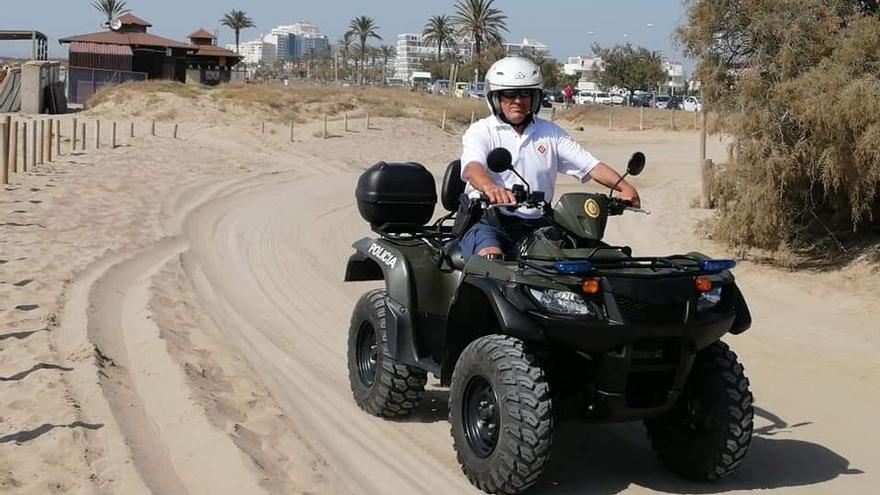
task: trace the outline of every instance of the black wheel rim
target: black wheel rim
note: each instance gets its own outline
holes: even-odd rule
[[[497,398],[493,388],[487,379],[481,376],[473,376],[468,382],[464,390],[462,417],[464,433],[470,448],[477,457],[485,458],[492,454],[497,444],[500,425],[500,416]]]
[[[358,334],[356,353],[356,362],[360,381],[367,387],[372,387],[376,377],[378,356],[378,346],[376,337],[376,333],[372,325],[366,323],[361,328]]]

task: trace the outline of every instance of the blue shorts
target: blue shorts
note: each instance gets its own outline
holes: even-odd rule
[[[484,217],[462,236],[459,242],[462,255],[465,260],[476,254],[481,250],[488,247],[497,247],[506,253],[521,239],[536,229],[548,225],[543,219],[526,219],[511,215],[498,214],[498,223],[494,222],[488,218]]]

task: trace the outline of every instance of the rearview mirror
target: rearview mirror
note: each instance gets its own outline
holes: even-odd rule
[[[487,157],[487,165],[490,170],[496,173],[506,172],[512,168],[512,157],[510,153],[506,148],[499,147],[492,150]]]
[[[627,166],[627,172],[629,175],[636,176],[640,174],[643,170],[645,166],[646,161],[645,156],[642,152],[635,152],[630,159]]]

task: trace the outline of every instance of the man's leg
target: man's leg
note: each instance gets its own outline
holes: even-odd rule
[[[463,235],[460,240],[460,244],[462,255],[466,260],[474,255],[485,256],[494,256],[503,254],[502,248],[506,237],[499,227],[495,226],[488,219],[482,219]]]

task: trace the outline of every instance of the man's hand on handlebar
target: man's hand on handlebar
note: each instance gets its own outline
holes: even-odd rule
[[[619,186],[620,191],[617,197],[617,199],[635,208],[640,208],[641,204],[639,194],[635,188],[626,182],[622,182]]]
[[[517,203],[517,199],[513,191],[496,184],[487,187],[483,192],[492,204],[505,203]]]

